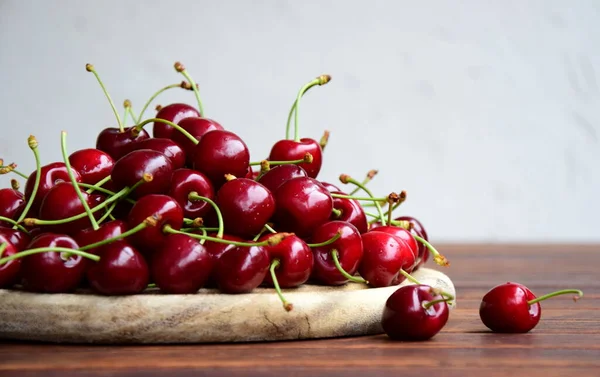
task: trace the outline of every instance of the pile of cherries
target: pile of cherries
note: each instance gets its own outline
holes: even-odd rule
[[[399,289],[388,300],[382,321],[384,329],[391,337],[406,339],[429,339],[444,326],[448,317],[448,305],[454,298],[446,293],[418,283],[410,274],[432,258],[438,265],[447,266],[449,262],[429,243],[426,230],[415,217],[393,216],[393,212],[406,198],[405,191],[376,198],[366,185],[377,173],[371,170],[362,182],[342,173],[340,177],[341,186],[318,179],[329,134],[325,132],[320,140],[300,136],[298,122],[300,99],[309,89],[326,84],[331,78],[324,74],[302,86],[290,110],[285,139],[275,142],[267,158],[253,162],[247,145],[237,134],[205,116],[197,85],[181,63],[175,63],[175,69],[186,79],[180,83],[166,86],[153,95],[136,117],[129,101],[124,101],[125,115],[121,117],[93,66],[89,64],[85,68],[96,77],[114,111],[118,126],[104,129],[97,135],[96,147],[68,153],[65,131],[60,134],[63,160],[41,165],[36,137],[30,136],[27,142],[36,159],[36,170],[28,175],[18,172],[16,164],[0,165],[0,174],[15,173],[26,179],[24,191],[19,191],[19,182],[12,180],[12,188],[0,188],[0,288],[43,293],[67,293],[84,290],[103,295],[134,295],[153,287],[167,294],[193,294],[204,288],[213,288],[225,293],[247,293],[260,286],[273,287],[288,311],[294,307],[284,297],[281,288],[294,288],[306,283],[337,286],[353,281],[376,287],[394,286],[408,278],[416,284]],[[155,117],[144,119],[143,115],[152,101],[163,91],[177,87],[194,92],[198,107],[178,103],[156,108]],[[128,116],[133,119],[133,125],[126,126]],[[294,123],[294,135],[290,136],[292,119]],[[152,126],[152,138],[146,128]]]

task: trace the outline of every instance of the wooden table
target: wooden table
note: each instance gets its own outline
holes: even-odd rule
[[[503,376],[600,376],[600,245],[521,246],[507,245],[438,246],[453,264],[444,270],[455,282],[458,293],[458,308],[453,311],[446,327],[433,340],[417,343],[392,342],[384,335],[323,340],[252,344],[146,346],[114,346],[54,345],[4,341],[0,343],[0,377],[53,376],[183,376],[362,376]],[[508,335],[490,333],[480,322],[477,309],[481,298],[492,286],[513,280],[527,285],[538,295],[562,288],[580,288],[586,296],[575,304],[566,295],[544,302],[540,324],[528,334]]]

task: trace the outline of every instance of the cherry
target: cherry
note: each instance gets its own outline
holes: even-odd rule
[[[214,187],[220,187],[226,180],[224,175],[229,174],[238,177],[242,177],[246,175],[249,167],[249,151],[247,146],[241,138],[232,132],[223,130],[216,130],[205,133],[192,152],[192,168],[205,174],[213,183]]]
[[[358,269],[363,255],[363,245],[361,235],[355,226],[347,222],[341,221],[330,221],[318,227],[312,235],[311,241],[315,243],[325,242],[338,234],[340,237],[332,243],[321,246],[311,246],[314,254],[314,266],[311,278],[322,284],[329,285],[341,285],[346,283],[350,280],[364,283],[364,279],[358,279],[353,276]]]
[[[171,180],[168,195],[175,199],[183,209],[185,217],[193,219],[207,215],[211,211],[211,207],[208,202],[200,200],[190,200],[190,194],[194,193],[198,195],[209,199],[214,200],[215,196],[214,190],[211,181],[203,173],[190,169],[182,168],[174,171]]]
[[[39,214],[39,219],[45,221],[54,221],[58,219],[59,223],[46,225],[45,230],[57,233],[72,235],[84,229],[92,226],[88,217],[84,217],[75,221],[61,223],[60,220],[72,217],[86,212],[86,211],[73,185],[68,182],[61,182],[52,187],[40,205]],[[91,206],[90,196],[86,192],[82,192],[85,201]]]
[[[333,212],[330,217],[333,220],[339,220],[348,222],[355,226],[360,233],[364,233],[368,231],[368,222],[364,211],[358,200],[354,199],[335,197],[334,195],[333,200],[333,206],[335,210],[339,211],[339,213]],[[330,193],[344,195],[344,193],[340,191],[330,191]]]
[[[331,215],[333,207],[333,201],[330,193],[315,179],[307,177],[297,177],[287,181],[278,188],[274,194],[276,204],[276,208],[273,219],[279,228],[284,231],[292,232],[301,237],[310,236],[315,229],[322,224],[328,221]]]
[[[96,148],[108,154],[116,161],[130,152],[135,149],[136,143],[148,139],[150,137],[146,131],[142,129],[140,132],[131,132],[136,129],[133,127],[128,127],[121,131],[119,128],[107,128],[101,131],[98,136],[96,142]]]
[[[153,150],[159,152],[163,154],[170,159],[174,169],[184,168],[186,157],[182,148],[176,143],[173,140],[164,138],[151,138],[149,139],[143,140],[136,144],[134,150],[147,149]]]
[[[430,286],[424,285],[407,285],[397,289],[386,301],[382,315],[381,323],[384,331],[391,339],[398,340],[421,341],[428,340],[437,334],[447,323],[449,316],[448,300],[453,300],[452,296],[445,294],[440,294]]]
[[[304,169],[309,177],[316,178],[321,169],[322,161],[322,151],[320,145],[316,140],[309,138],[302,138],[297,141],[293,140],[280,140],[274,144],[270,152],[268,159],[278,161],[296,160],[301,159],[308,153],[312,154],[313,161],[310,163],[300,163],[299,166]]]
[[[82,248],[86,246],[119,236],[127,231],[127,223],[121,220],[114,220],[102,224],[99,229],[95,230],[92,228],[87,228],[82,230],[75,234],[73,238]],[[97,248],[85,249],[90,253],[98,255],[99,249]]]
[[[175,103],[162,107],[157,113],[155,118],[163,119],[177,124],[183,119],[191,117],[199,117],[200,115],[197,109],[189,105],[182,103]],[[167,124],[160,122],[155,122],[153,125],[153,129],[152,133],[154,138],[165,138],[170,139],[174,133],[174,128]]]
[[[188,117],[179,121],[178,125],[198,140],[199,140],[208,132],[215,130],[225,130],[218,122],[208,118],[196,117]],[[173,132],[170,138],[179,145],[184,152],[187,159],[187,162],[191,167],[192,163],[192,154],[196,144],[190,140],[187,136],[180,132]]]
[[[371,231],[366,233],[362,234],[363,248],[363,256],[359,268],[359,272],[362,277],[368,281],[371,286],[376,287],[384,287],[396,285],[403,281],[406,278],[400,272],[401,269],[413,267],[414,261],[414,253],[404,241],[389,233],[375,231]]]
[[[148,227],[134,234],[129,237],[130,242],[144,255],[149,255],[156,250],[160,248],[166,236],[163,232],[163,228],[167,225],[174,229],[179,230],[183,223],[183,209],[174,199],[166,195],[156,194],[151,194],[142,197],[134,204],[128,216],[127,222],[130,228],[132,228],[145,221],[146,218],[153,217],[157,220],[157,225],[152,227]]]
[[[376,231],[388,233],[393,235],[405,242],[410,249],[413,253],[415,261],[418,256],[418,249],[421,244],[416,241],[409,231],[401,227],[388,225],[386,226],[379,226],[369,231]],[[411,272],[403,267],[404,270],[409,273]],[[412,266],[410,266],[411,271],[412,270]]]
[[[15,259],[4,263],[0,265],[0,289],[10,288],[18,282],[22,259]],[[14,245],[9,242],[6,242],[0,238],[0,259],[6,257],[16,254],[17,250]]]
[[[215,268],[214,275],[219,290],[225,293],[247,293],[258,287],[264,280],[269,270],[270,262],[269,254],[264,246],[235,246],[223,253],[216,263]]]
[[[205,285],[208,287],[215,287],[217,283],[216,282],[215,270],[214,266],[223,254],[236,246],[232,243],[214,242],[207,239],[204,245],[208,253],[210,254],[213,261],[213,269]],[[227,234],[223,234],[220,238],[226,241],[243,242],[244,240],[243,238]],[[215,237],[215,234],[210,234],[209,232],[209,236]]]
[[[260,183],[273,193],[284,183],[289,180],[293,178],[300,177],[307,177],[307,173],[303,168],[296,164],[285,164],[276,166],[270,169],[263,174],[259,176],[258,181]]]
[[[73,152],[68,158],[72,168],[78,172],[81,178],[81,182],[93,185],[101,181],[110,175],[112,169],[114,164],[114,159],[106,153],[98,149],[90,148]]]
[[[310,248],[305,241],[295,235],[289,235],[276,245],[272,246],[265,246],[269,255],[271,260],[271,264],[276,263],[275,274],[278,285],[282,288],[290,288],[299,286],[305,283],[310,278],[312,269],[314,264],[314,256]],[[271,275],[267,274],[265,278],[264,283],[269,286],[274,286],[274,281]],[[259,239],[259,241],[269,240],[274,234],[266,234]]]
[[[339,187],[332,184],[332,183],[321,181],[320,183],[330,192],[334,192],[342,194],[345,194]]]
[[[410,224],[410,232],[414,235],[416,235],[428,241],[429,241],[428,235],[425,229],[420,221],[413,217],[409,216],[400,216],[394,220],[401,221],[408,221]],[[419,242],[418,247],[418,255],[415,270],[424,264],[429,258],[429,253],[428,249],[425,244]]]
[[[30,291],[46,293],[64,293],[74,291],[83,279],[86,265],[82,256],[74,253],[74,251],[80,247],[71,237],[65,235],[52,233],[43,233],[34,238],[27,247],[28,250],[40,248],[54,248],[59,247],[68,250],[72,249],[73,252],[68,252],[49,251],[37,253],[25,256],[22,260],[21,271],[21,283],[24,289]]]
[[[134,198],[140,198],[149,194],[162,194],[167,192],[169,187],[173,172],[173,165],[170,159],[162,153],[148,149],[134,150],[115,162],[111,175],[112,180],[117,189],[132,186],[144,178],[144,176],[150,174],[153,180],[144,183],[135,189],[130,195]]]
[[[62,162],[54,162],[41,167],[40,179],[38,188],[33,200],[31,210],[33,213],[37,213],[43,200],[50,190],[59,182],[69,182],[70,180],[66,165]],[[36,172],[33,172],[29,177],[26,182],[24,193],[26,198],[31,198],[35,187]],[[75,169],[71,168],[77,182],[81,182],[82,180],[80,174]]]
[[[497,285],[485,294],[480,305],[479,312],[480,317],[484,325],[494,332],[507,333],[526,333],[533,329],[539,322],[541,315],[541,307],[539,302],[552,297],[563,294],[576,294],[575,300],[583,295],[582,291],[571,289],[558,291],[537,298],[527,287],[521,284],[510,282],[503,284]]]
[[[206,247],[197,240],[185,234],[168,234],[161,247],[152,255],[151,270],[152,280],[162,292],[174,294],[189,294],[196,293],[207,281],[212,271],[214,261]]]
[[[127,295],[140,293],[147,287],[149,280],[149,268],[143,256],[133,247],[127,242],[123,240],[119,240],[100,247],[100,260],[91,264],[86,273],[86,278],[92,290],[104,295]]]
[[[25,249],[31,240],[30,236],[26,233],[20,230],[6,227],[0,226],[0,244],[5,242],[9,243],[14,246],[17,251],[21,251],[21,250]]]
[[[270,191],[260,183],[246,178],[233,178],[221,186],[216,196],[216,202],[222,214],[225,226],[225,230],[230,234],[237,235],[243,237],[251,237],[257,234],[271,218],[275,210],[275,201]]]
[[[0,216],[10,219],[16,220],[24,210],[26,203],[24,199],[23,195],[20,191],[10,188],[4,188],[0,190]],[[9,226],[9,222],[0,221],[0,226]]]

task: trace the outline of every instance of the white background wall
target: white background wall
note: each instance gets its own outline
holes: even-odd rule
[[[380,173],[370,186],[379,194],[406,189],[409,195],[403,211],[421,218],[435,241],[510,242],[600,242],[600,1],[558,1],[355,1],[46,1],[0,0],[0,157],[17,162],[26,173],[35,167],[25,140],[30,133],[39,137],[43,161],[60,160],[59,130],[68,130],[70,150],[93,146],[98,132],[104,127],[115,125],[114,117],[93,76],[84,70],[85,63],[94,63],[118,105],[128,97],[138,111],[149,95],[161,86],[182,80],[171,66],[177,59],[184,63],[201,86],[206,114],[246,139],[254,161],[264,158],[275,141],[282,137],[288,110],[301,84],[324,72],[333,75],[330,85],[312,90],[302,102],[300,117],[302,135],[318,138],[325,128],[332,131],[321,178],[334,182],[341,172],[361,178],[368,169],[378,168]],[[191,92],[175,91],[160,98],[157,103],[184,101],[195,104]],[[1,177],[0,184],[8,185],[8,177]]]

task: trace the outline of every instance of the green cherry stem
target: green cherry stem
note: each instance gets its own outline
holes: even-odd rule
[[[373,169],[368,172],[365,178],[362,182],[362,185],[366,185],[367,184],[378,174],[378,170]],[[349,193],[349,195],[355,195],[360,189],[361,188],[357,186],[356,188]]]
[[[187,131],[176,124],[170,121],[164,119],[156,118],[151,118],[147,119],[133,127],[130,132],[131,132],[133,136],[137,136],[145,125],[154,122],[163,123],[168,125],[174,128],[185,136],[196,145],[199,141],[192,135]]]
[[[184,234],[196,239],[203,240],[220,243],[229,244],[236,246],[246,247],[257,246],[275,246],[290,234],[284,233],[279,233],[262,242],[242,242],[226,240],[221,238],[207,236],[190,233],[185,232],[174,229],[167,223],[162,229],[164,233],[175,234]]]
[[[29,178],[23,173],[17,170],[16,169],[17,165],[14,163],[12,163],[8,165],[1,165],[0,168],[0,175],[9,174],[7,173],[12,173],[16,174],[25,179]]]
[[[197,84],[195,82],[184,66],[181,62],[176,62],[174,65],[175,70],[183,75],[187,80],[191,86],[194,92],[198,105],[198,109],[201,117],[205,116],[204,115],[204,111],[199,92]]]
[[[162,93],[170,89],[179,87],[184,89],[187,82],[183,81],[185,82],[180,83],[172,84],[166,86],[160,89],[151,96],[144,105],[139,115],[139,117],[135,118],[137,124],[141,121],[143,116],[145,112],[152,102],[157,97]]]
[[[367,193],[372,199],[374,196],[370,190],[363,184],[362,183],[357,181],[353,178],[346,174],[342,174],[339,178],[342,183],[347,184],[347,183],[351,183],[357,186]],[[386,223],[384,214],[380,204],[379,201],[374,201],[375,205],[379,214],[381,223],[383,226],[387,225]],[[383,200],[387,200],[387,197],[386,199]]]
[[[281,161],[270,161],[266,160],[250,162],[249,165],[252,166],[256,166],[260,165],[262,169],[266,163],[267,165],[268,163],[268,168],[264,170],[269,170],[270,166],[290,164],[312,163],[313,161],[313,155],[307,152],[304,157],[305,158],[295,160]]]
[[[2,256],[7,246],[8,246],[8,242],[3,242],[5,243],[0,244],[0,258],[2,258]]]
[[[112,218],[110,219],[112,220],[116,219],[112,216],[112,213],[116,207],[118,203],[119,202],[113,202],[103,215],[99,218],[98,223],[101,224],[108,218]]]
[[[294,134],[294,141],[300,141],[299,126],[298,122],[299,106],[300,100],[304,93],[312,87],[317,85],[321,86],[327,83],[331,80],[331,75],[321,75],[303,86],[298,93],[294,106],[295,108],[293,109],[295,117],[294,122],[295,131]],[[286,130],[286,139],[289,139],[288,135],[289,133],[289,121]]]
[[[122,121],[125,127],[127,124],[127,119],[130,113],[129,114],[129,109],[131,106],[131,102],[127,99],[126,99],[123,104],[124,108],[124,112],[123,116]],[[135,118],[133,118],[133,119],[135,123]]]
[[[212,206],[216,213],[218,222],[218,232],[216,236],[218,238],[222,238],[224,233],[224,224],[222,214],[219,208],[215,202],[209,198],[200,195],[196,192],[193,191],[188,194],[188,200],[193,201],[204,201],[208,203]]]
[[[90,194],[94,192],[96,190],[103,192],[101,189],[102,186],[106,183],[111,180],[111,176],[109,174],[108,176],[104,178],[95,184],[93,185],[89,185],[89,189],[87,191],[88,194]],[[83,187],[83,186],[81,183],[80,185]]]
[[[430,251],[434,258],[434,260],[438,265],[446,267],[450,265],[447,259],[442,255],[427,241],[418,235],[412,234],[415,239],[425,245],[429,251]]]
[[[18,222],[10,218],[4,217],[5,216],[0,216],[0,221],[6,222],[11,224],[12,226],[13,224],[13,229],[18,229],[21,231],[27,233],[25,234],[29,234],[29,232]]]
[[[344,270],[339,261],[339,254],[338,250],[334,249],[331,250],[331,255],[334,263],[339,272],[347,279],[354,282],[368,284],[368,282],[364,278],[350,275],[347,271]]]
[[[336,198],[351,199],[362,201],[383,202],[387,201],[388,197],[377,198],[375,197],[361,197],[350,195],[332,193],[331,196]]]
[[[278,259],[273,259],[269,268],[272,281],[274,287],[276,292],[282,303],[285,310],[289,312],[293,309],[293,305],[286,300],[283,295],[277,279],[275,271],[280,265],[280,260]]]
[[[336,218],[340,218],[343,212],[343,211],[339,209],[333,208],[332,211],[333,216]]]
[[[100,260],[99,256],[75,249],[66,248],[62,247],[44,247],[40,248],[35,248],[22,251],[0,259],[0,266],[12,260],[31,255],[44,252],[57,252],[66,253],[70,255],[78,255],[92,260],[96,262]]]
[[[326,246],[331,244],[338,240],[341,237],[342,233],[341,231],[338,231],[333,237],[325,241],[318,243],[311,243],[307,244],[308,246],[312,248]]]
[[[99,225],[91,211],[88,203],[85,199],[72,171],[70,162],[68,157],[66,139],[67,134],[64,130],[61,133],[61,150],[63,158],[63,162],[65,163],[68,175],[72,185],[83,207],[85,212],[89,218],[91,224],[94,231],[99,230]]]
[[[26,205],[23,211],[17,220],[17,224],[18,223],[22,222],[33,204],[34,200],[37,195],[38,190],[41,178],[41,163],[38,148],[38,142],[36,138],[31,134],[28,138],[28,146],[32,151],[34,155],[36,166],[36,172],[34,184],[33,189],[30,196],[27,201]],[[17,225],[13,225],[13,229],[16,229]]]
[[[91,189],[87,192],[90,193],[94,191],[98,191],[105,194],[112,196],[116,194],[116,193],[112,191],[96,185],[94,185],[83,183],[78,183],[78,186],[89,189]],[[124,200],[128,201],[130,203],[135,205],[136,201],[130,198],[125,198]]]
[[[81,247],[80,246],[79,250],[84,251],[99,247],[127,237],[140,231],[150,226],[157,226],[157,218],[153,217],[148,217],[142,222],[133,228],[114,237]]]
[[[422,285],[422,283],[420,282],[407,272],[405,270],[401,269],[399,270],[400,274],[402,274],[406,279],[414,284],[418,285]]]
[[[255,242],[259,240],[258,239],[267,231],[267,229],[264,225],[260,232],[259,231],[256,235],[252,240]]]
[[[265,224],[264,227],[270,232],[274,234],[278,232],[274,229],[273,229],[271,225],[267,224]]]
[[[93,73],[98,82],[102,89],[113,111],[119,126],[119,130],[122,132],[124,131],[124,127],[120,117],[112,99],[109,94],[104,85],[93,65],[88,63],[87,65],[86,63],[86,70],[89,72]]]
[[[438,303],[445,302],[449,304],[450,304],[449,301],[453,301],[454,299],[453,295],[445,294],[446,295],[441,297],[443,298],[433,300],[431,301],[424,301],[421,305],[423,309],[427,310]]]
[[[547,299],[550,298],[561,295],[568,294],[575,294],[576,296],[572,298],[576,301],[580,298],[583,297],[583,293],[581,290],[573,289],[564,289],[547,294],[528,301],[527,302],[528,305],[531,305]]]

